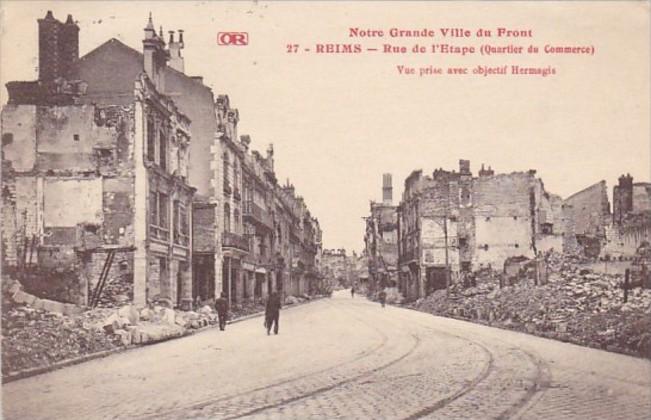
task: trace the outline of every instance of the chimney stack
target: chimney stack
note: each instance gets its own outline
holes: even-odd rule
[[[184,48],[183,37],[183,30],[179,29],[179,37],[177,42],[174,41],[174,31],[169,31],[170,35],[169,46],[169,51],[170,59],[169,66],[178,71],[184,74],[184,59],[181,54],[181,50]]]
[[[383,174],[383,186],[382,190],[383,194],[383,204],[386,205],[392,205],[392,176],[390,173],[387,173]]]
[[[39,81],[50,81],[60,78],[68,78],[73,62],[79,58],[79,28],[72,18],[72,15],[68,15],[65,24],[53,17],[52,11],[48,11],[46,15],[43,19],[38,19],[39,45]]]

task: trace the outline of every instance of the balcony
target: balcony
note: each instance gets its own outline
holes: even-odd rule
[[[222,248],[232,248],[247,252],[249,251],[249,247],[248,240],[243,236],[235,233],[229,232],[223,232],[222,237]]]
[[[243,216],[251,221],[256,224],[261,225],[269,229],[273,229],[273,222],[270,214],[265,210],[253,202],[248,200],[243,207]]]

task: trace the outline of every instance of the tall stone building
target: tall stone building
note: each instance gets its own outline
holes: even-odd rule
[[[270,144],[264,157],[257,151],[250,149],[251,139],[248,135],[238,136],[239,112],[231,106],[229,96],[219,95],[214,108],[218,121],[216,137],[220,145],[213,147],[211,167],[211,191],[208,196],[198,195],[194,202],[195,236],[194,250],[195,268],[195,281],[200,299],[210,299],[223,292],[231,302],[256,301],[266,298],[269,292],[278,291],[284,296],[306,294],[314,290],[316,282],[319,278],[316,260],[320,247],[321,232],[318,221],[310,215],[302,197],[296,195],[293,185],[280,186],[277,181],[274,169],[274,148]]]
[[[65,23],[58,22],[50,12],[39,23],[39,78],[37,82],[11,82],[7,84],[10,97],[2,112],[3,198],[2,240],[4,264],[24,271],[28,258],[35,257],[37,266],[71,270],[71,276],[64,285],[45,280],[39,285],[43,292],[61,300],[82,304],[96,304],[104,284],[108,289],[122,283],[118,296],[107,296],[142,304],[157,298],[169,299],[174,305],[187,306],[191,300],[191,201],[195,190],[187,182],[189,151],[191,141],[190,120],[163,91],[162,75],[169,55],[160,34],[155,32],[151,18],[144,32],[143,54],[136,53],[133,65],[138,70],[122,77],[124,92],[99,87],[98,76],[79,79],[82,58],[78,60],[78,29],[70,15]],[[117,73],[114,66],[97,67],[97,73]]]
[[[365,254],[368,262],[369,292],[373,293],[382,288],[397,286],[398,278],[398,218],[397,207],[393,203],[393,191],[391,174],[383,174],[382,203],[370,202],[370,215],[366,219],[365,248]]]

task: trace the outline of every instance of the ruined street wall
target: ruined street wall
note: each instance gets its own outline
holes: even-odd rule
[[[489,265],[495,269],[501,269],[505,259],[511,256],[523,255],[532,258],[534,254],[532,247],[532,219],[535,223],[535,214],[531,210],[534,178],[532,174],[526,173],[511,173],[473,179],[472,192],[475,221],[475,238],[476,246],[474,250],[473,263],[474,269]]]
[[[605,227],[610,221],[610,207],[607,194],[606,181],[601,181],[574,194],[564,200],[568,211],[567,216],[573,218],[574,231],[576,235],[583,235],[596,236],[603,235]]]

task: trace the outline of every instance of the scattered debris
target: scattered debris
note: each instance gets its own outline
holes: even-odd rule
[[[548,284],[535,286],[529,278],[520,278],[511,286],[499,287],[500,273],[483,272],[478,274],[476,287],[465,288],[453,287],[448,298],[444,289],[408,305],[415,309],[430,313],[486,323],[583,345],[647,357],[651,357],[651,290],[640,288],[629,290],[628,303],[623,302],[623,275],[596,273],[581,267],[580,261],[573,257],[565,258],[555,254],[548,262],[551,271]]]

